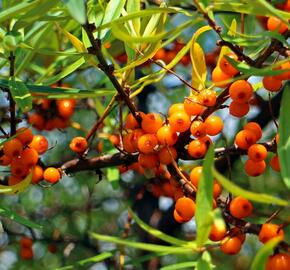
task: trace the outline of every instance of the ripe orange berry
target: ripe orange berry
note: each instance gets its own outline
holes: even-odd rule
[[[199,141],[205,143],[208,148],[212,143],[212,141],[209,136],[206,135],[206,136],[199,138],[198,139]]]
[[[11,163],[12,159],[5,155],[2,155],[0,158],[0,166],[7,166]]]
[[[257,136],[256,137],[257,142],[262,136],[262,130],[259,124],[255,122],[251,122],[247,123],[244,127],[244,130],[249,130],[253,132],[255,132],[253,133]]]
[[[129,113],[127,116],[125,124],[125,128],[128,129],[134,129],[139,127],[139,125],[137,121],[133,115],[132,113]]]
[[[191,199],[187,197],[182,197],[177,200],[175,205],[175,209],[177,213],[181,218],[185,220],[189,220],[194,216],[195,212],[195,202]]]
[[[199,115],[204,111],[205,107],[201,105],[199,100],[198,96],[194,95],[185,98],[183,105],[184,103],[184,109],[187,114],[191,116],[198,115]]]
[[[7,157],[12,159],[17,157],[21,154],[23,150],[23,146],[21,142],[21,141],[16,138],[14,138],[4,143],[3,151],[4,153]]]
[[[169,107],[168,112],[168,116],[170,116],[174,113],[178,111],[184,111],[184,104],[182,103],[176,103],[174,104],[173,104]]]
[[[8,185],[11,186],[15,185],[19,183],[24,179],[19,177],[13,176],[9,176],[8,181]]]
[[[178,138],[177,134],[170,126],[166,125],[165,125],[158,129],[157,133],[157,137],[160,144],[165,145],[171,146],[175,144],[176,143]]]
[[[152,134],[147,134],[140,136],[140,138],[138,140],[138,147],[139,151],[146,154],[153,153],[155,148],[158,144],[158,141],[156,135]]]
[[[32,248],[22,248],[20,251],[20,255],[22,259],[27,260],[28,260],[32,259],[34,254],[33,255],[33,251]]]
[[[145,134],[143,130],[139,128],[134,130],[133,130],[131,134],[131,142],[135,149],[134,153],[135,152],[138,151],[138,141],[141,136]]]
[[[145,168],[152,169],[158,166],[159,162],[158,160],[158,156],[155,154],[146,154],[140,153],[138,157],[138,161],[141,166]]]
[[[175,208],[173,215],[174,218],[176,222],[180,223],[184,223],[190,220],[186,220],[181,217],[177,212]]]
[[[129,133],[123,136],[123,146],[125,151],[129,153],[133,153],[137,151],[136,147],[133,144],[132,138],[133,139],[132,133],[133,132]]]
[[[234,255],[238,253],[240,253],[239,252],[241,248],[242,244],[238,237],[228,237],[230,236],[226,237],[221,241],[221,245],[220,248],[223,253],[230,255]]]
[[[74,113],[75,101],[74,99],[61,99],[56,101],[58,112],[60,116],[66,119],[71,117],[73,114]]]
[[[43,178],[43,170],[41,166],[37,165],[33,168],[32,173],[32,184],[36,184],[42,180]]]
[[[198,99],[201,105],[208,107],[214,106],[216,103],[216,98],[217,100],[216,93],[214,90],[206,89],[202,91],[201,91],[198,96]]]
[[[162,117],[158,114],[154,113],[148,113],[142,117],[142,121],[141,125],[143,130],[147,133],[155,133],[159,130],[158,129],[162,127],[163,121]]]
[[[289,270],[290,268],[290,255],[286,253],[279,253],[274,255],[273,255],[268,258],[266,265],[266,270]]]
[[[270,163],[271,168],[275,171],[280,172],[281,168],[280,169],[280,164],[278,155],[277,154],[275,155],[271,158]]]
[[[214,179],[213,190],[213,196],[215,199],[220,196],[220,195],[222,192],[222,188],[220,184],[215,180]]]
[[[260,242],[265,243],[269,241],[271,239],[276,237],[280,237],[282,241],[284,238],[284,232],[282,228],[278,225],[276,224],[266,223],[264,224],[263,224],[260,231],[258,236]]]
[[[49,243],[47,247],[47,249],[50,253],[55,254],[57,251],[58,250],[56,244],[52,243]]]
[[[239,103],[232,101],[230,104],[229,109],[229,113],[233,116],[240,118],[244,116],[249,112],[250,108],[249,103]]]
[[[233,82],[230,87],[229,90],[229,94],[233,101],[237,103],[244,103],[248,102],[251,98],[253,93],[253,89],[251,84],[245,80],[238,80],[234,82]]]
[[[209,116],[205,121],[204,123],[206,127],[206,133],[211,136],[214,136],[218,134],[222,131],[223,127],[223,122],[221,118],[217,116]]]
[[[46,152],[48,148],[48,142],[46,138],[44,136],[40,135],[35,135],[33,138],[33,139],[29,146],[32,148],[34,148],[38,153],[40,155]]]
[[[253,208],[251,202],[241,196],[239,196],[235,198],[230,202],[230,207],[229,209],[232,216],[242,219],[250,216],[251,214],[252,216]]]
[[[56,183],[61,178],[61,174],[60,174],[59,170],[53,167],[49,167],[47,168],[46,168],[43,174],[43,176],[44,180],[45,180],[51,183]]]
[[[190,142],[187,149],[190,156],[194,158],[199,158],[203,157],[206,153],[207,151],[207,147],[205,143],[199,140],[194,140]]]
[[[165,147],[161,149],[158,154],[158,158],[161,164],[168,165],[172,163],[172,158],[175,160],[176,160],[177,156],[177,152],[174,147],[169,147],[169,152],[167,148],[168,147]],[[172,154],[172,157],[171,156]]]
[[[28,116],[28,122],[35,128],[39,130],[43,130],[45,125],[45,121],[43,117],[41,117],[43,116],[37,113],[33,113]]]
[[[211,227],[211,232],[210,230],[209,238],[210,240],[215,242],[220,241],[225,237],[227,230],[225,225],[223,224],[220,226],[219,226],[215,223],[213,223]]]
[[[238,227],[234,227],[229,231],[228,235],[232,237],[238,237],[242,244],[243,244],[246,238],[246,236]]]
[[[267,150],[265,146],[260,144],[253,144],[253,145],[249,147],[248,151],[248,155],[249,159],[250,159],[255,162],[258,162],[266,159],[267,155]]]
[[[115,146],[119,146],[120,142],[120,136],[117,134],[110,134],[108,138],[111,143]]]
[[[16,138],[22,142],[23,146],[27,145],[31,142],[33,138],[33,134],[31,130],[31,129],[24,127],[20,128],[16,131],[17,138],[16,136]]]
[[[288,29],[287,25],[280,20],[279,18],[273,17],[269,17],[267,23],[267,29],[270,31],[277,31],[282,34],[283,33]]]
[[[278,92],[280,89],[282,85],[282,81],[273,76],[265,76],[262,81],[263,83],[264,88],[269,91],[274,92]]]
[[[264,173],[266,168],[266,164],[264,160],[256,162],[255,162],[250,159],[249,158],[246,162],[244,167],[245,171],[249,177],[250,176],[255,177],[260,175]]]
[[[190,118],[187,114],[186,112],[182,111],[178,111],[174,113],[169,117],[169,123],[173,130],[177,131],[178,132],[183,132],[189,129],[191,124]]]
[[[279,80],[290,80],[290,61],[283,63],[280,67],[276,68],[279,70],[289,70],[287,71],[286,71],[278,75],[275,75],[274,77]]]
[[[86,139],[87,138],[81,137],[76,137],[71,140],[73,141],[71,141],[69,146],[71,150],[77,153],[81,153],[85,152],[88,147],[88,143]]]
[[[198,187],[198,185],[202,172],[202,166],[198,166],[194,168],[193,168],[190,174],[190,179],[192,184],[196,187]]]
[[[39,157],[39,156],[36,150],[32,148],[28,148],[24,149],[20,156],[21,157],[17,160],[26,166],[29,167],[35,166],[37,164]]]
[[[26,176],[29,172],[29,167],[23,164],[17,160],[13,160],[11,163],[10,167],[11,171],[11,174],[14,176],[19,177],[21,178]]]
[[[195,120],[197,121],[193,121],[190,127],[191,134],[197,138],[198,138],[202,137],[206,135],[206,125],[201,121]]]
[[[232,66],[226,58],[227,57],[223,56],[219,63],[219,66],[222,71],[232,77],[238,74],[239,72],[236,68]],[[229,53],[231,54],[226,55],[236,61],[238,60],[237,56],[233,53]]]
[[[243,149],[247,149],[256,142],[256,136],[254,132],[250,130],[242,130],[238,132],[235,137],[235,143],[239,148]]]
[[[228,86],[230,84],[224,82],[226,81],[232,78],[232,77],[233,76],[229,75],[221,70],[220,67],[217,66],[212,72],[212,80],[215,85],[219,87],[224,88]]]
[[[24,248],[31,248],[33,244],[33,240],[31,238],[27,237],[22,237],[19,242],[21,247]]]

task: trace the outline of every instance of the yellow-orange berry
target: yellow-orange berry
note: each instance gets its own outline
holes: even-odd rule
[[[245,198],[241,196],[239,196],[235,198],[230,202],[230,207],[229,209],[232,216],[242,219],[250,216],[251,214],[252,216],[253,208],[253,207],[251,203]]]
[[[133,144],[132,136],[132,132],[130,133],[129,133],[123,136],[123,146],[125,151],[129,153],[133,153],[137,151],[136,147]]]
[[[198,185],[202,172],[202,166],[198,166],[194,168],[193,168],[190,174],[190,179],[192,184],[196,187],[198,187]]]
[[[288,28],[286,24],[282,22],[279,18],[273,17],[269,17],[267,23],[267,29],[270,31],[278,31],[280,33],[284,33]]]
[[[175,208],[173,215],[174,218],[176,222],[180,223],[184,223],[190,220],[186,220],[181,217],[177,212]]]
[[[175,205],[175,209],[178,215],[185,220],[189,220],[194,216],[195,212],[195,202],[191,199],[187,197],[182,197],[177,200]]]
[[[238,80],[234,82],[233,82],[230,87],[229,90],[229,94],[233,101],[237,103],[244,103],[248,102],[251,98],[253,93],[253,89],[251,84],[245,80]]]
[[[238,237],[228,237],[230,236],[226,237],[222,240],[220,248],[223,253],[230,255],[234,255],[238,253],[240,253],[239,252],[241,248],[242,244]]]
[[[37,165],[33,168],[32,173],[32,184],[36,184],[42,180],[43,178],[43,170],[41,166]]]
[[[278,225],[276,224],[266,223],[264,224],[263,224],[259,233],[258,238],[259,236],[259,241],[263,242],[261,243],[265,243],[267,242],[271,239],[276,237],[280,237],[282,241],[284,238],[284,232],[282,228]]]
[[[40,155],[46,152],[48,148],[48,142],[46,138],[44,136],[40,135],[35,135],[33,138],[33,139],[29,146],[35,149]]]
[[[198,96],[194,95],[195,96],[190,96],[184,100],[184,109],[187,114],[191,116],[195,115],[199,115],[204,111],[205,107],[201,105],[199,100]]]
[[[225,56],[223,56],[220,61],[219,64],[220,69],[225,73],[232,77],[238,74],[239,72],[235,67],[231,65],[229,61],[227,60]],[[236,61],[238,60],[237,56],[235,54],[231,53],[227,55],[229,57]]]
[[[218,134],[222,131],[223,127],[223,122],[221,118],[217,116],[210,116],[208,117],[207,117],[204,123],[206,127],[206,133],[211,136],[214,136]]]
[[[60,174],[59,170],[53,167],[50,167],[46,168],[43,174],[43,178],[47,181],[51,183],[56,183],[61,178],[61,174]]]
[[[228,86],[230,84],[228,83],[224,82],[232,78],[232,77],[233,76],[229,75],[221,70],[220,67],[217,66],[213,71],[212,74],[212,80],[215,85],[219,87],[224,88]]]
[[[140,137],[138,140],[138,147],[139,151],[146,154],[153,153],[155,148],[158,144],[158,141],[156,135],[152,134],[145,134],[141,136]]]
[[[62,100],[57,100],[57,102],[56,102],[59,115],[64,118],[66,119],[71,117],[73,114],[74,113],[75,101],[74,99],[60,99]]]
[[[202,137],[206,135],[206,127],[205,123],[204,123],[201,121],[195,120],[197,121],[193,121],[190,127],[191,134],[195,137],[198,138]]]
[[[129,113],[127,116],[125,124],[125,128],[128,129],[134,129],[139,127],[139,125],[137,121],[133,115],[132,113]]]
[[[222,240],[225,236],[227,231],[226,226],[223,224],[218,226],[215,222],[211,227],[211,232],[210,230],[209,239],[212,241],[216,241],[214,242]]]
[[[255,177],[260,175],[264,173],[266,168],[266,164],[264,160],[256,162],[255,162],[250,159],[249,158],[246,162],[244,167],[245,171],[249,177],[250,176]]]
[[[194,140],[190,142],[187,149],[190,156],[194,158],[199,158],[203,157],[206,153],[207,151],[207,147],[205,143],[199,140]]]
[[[214,106],[216,103],[216,92],[214,90],[206,89],[202,91],[201,91],[198,96],[198,99],[201,105],[208,107]]]
[[[258,162],[266,159],[267,155],[267,150],[265,146],[260,144],[253,144],[253,145],[249,147],[248,151],[248,155],[249,159],[253,160],[254,162]]]
[[[161,164],[168,165],[172,163],[172,159],[175,160],[176,160],[177,156],[177,152],[174,147],[168,147],[168,150],[167,147],[165,147],[161,149],[158,154],[158,158]]]
[[[257,138],[254,132],[250,130],[240,130],[236,135],[235,139],[235,143],[239,148],[243,149],[247,149],[256,142]]]
[[[168,112],[168,116],[170,116],[174,113],[178,111],[184,111],[184,104],[182,103],[176,103],[174,104],[173,104],[169,107]]]
[[[174,113],[169,117],[169,123],[173,130],[177,131],[178,132],[183,132],[189,129],[191,124],[190,118],[189,117],[186,112],[182,111],[178,111]]]
[[[262,130],[259,124],[255,122],[251,122],[247,123],[244,127],[244,130],[249,130],[253,132],[254,132],[254,133],[256,137],[256,141],[258,141],[262,136]]]
[[[152,169],[158,166],[159,162],[158,161],[158,156],[155,154],[146,154],[140,153],[138,157],[138,161],[141,166],[145,168]]]
[[[85,152],[88,147],[88,143],[86,139],[87,138],[81,137],[76,137],[71,140],[73,141],[71,141],[69,146],[71,150],[77,153],[81,153]]]
[[[163,121],[162,117],[158,114],[154,113],[148,113],[142,117],[142,121],[141,125],[143,130],[147,133],[155,133],[159,130],[158,129],[162,127]]]
[[[166,125],[165,125],[158,129],[157,133],[157,137],[160,144],[165,145],[171,146],[175,144],[176,143],[178,138],[177,134],[170,126]]]

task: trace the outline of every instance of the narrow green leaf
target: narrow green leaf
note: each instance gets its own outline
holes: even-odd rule
[[[32,177],[32,173],[29,173],[26,177],[25,179],[20,182],[16,184],[11,186],[1,185],[0,186],[0,194],[3,193],[11,195],[18,194],[26,190],[30,184],[31,182]]]
[[[140,11],[140,0],[128,0],[127,2],[126,9],[127,7],[127,12],[130,14],[134,12],[136,12]],[[141,34],[140,33],[140,27],[141,25],[140,18],[135,18],[137,19],[132,20],[133,26],[137,35]]]
[[[113,167],[107,169],[107,178],[108,180],[111,184],[113,188],[113,189],[117,189],[119,186],[120,173],[118,169],[119,168]]]
[[[281,240],[279,237],[278,237],[270,240],[260,248],[253,261],[251,266],[251,270],[256,270],[261,269],[261,270],[265,269],[265,265],[268,257],[273,253],[274,248],[278,245]]]
[[[203,259],[201,258],[197,261],[196,270],[210,270],[212,269],[209,263]]]
[[[284,182],[288,189],[290,189],[290,121],[289,123],[290,108],[289,104],[290,98],[290,86],[289,82],[288,82],[284,89],[280,108],[279,125],[279,135],[280,137],[278,145],[278,152],[281,169],[281,172],[282,178]]]
[[[42,229],[43,227],[43,226],[36,223],[21,216],[15,212],[5,207],[0,207],[0,216],[4,216],[18,223],[26,226],[31,228],[38,229]]]
[[[32,109],[32,97],[30,93],[25,84],[21,81],[16,81],[14,77],[12,77],[9,81],[9,89],[11,93],[13,98],[17,105],[21,110],[22,112],[26,112]]]
[[[214,162],[214,148],[212,144],[208,150],[205,159],[203,163],[203,169],[196,196],[196,211],[195,216],[197,228],[197,236],[196,241],[198,247],[202,247],[208,238],[213,220],[213,216],[211,215],[211,211],[213,207],[213,176],[212,169]]]
[[[97,239],[99,240],[123,245],[127,247],[131,247],[137,249],[145,250],[153,252],[165,252],[173,254],[180,254],[191,253],[191,255],[194,251],[194,249],[185,247],[181,248],[177,246],[168,246],[152,244],[139,242],[131,241],[127,239],[123,239],[116,237],[104,235],[103,234],[91,233],[92,238]]]
[[[79,24],[84,25],[86,22],[86,10],[85,1],[83,0],[62,0],[62,1],[66,6],[70,14]]]
[[[243,189],[236,185],[232,182],[219,173],[214,167],[213,170],[213,174],[216,179],[220,182],[222,186],[234,195],[237,196],[242,196],[250,200],[266,204],[276,204],[282,206],[288,206],[289,204],[287,201],[277,198],[267,194],[261,193],[256,193],[246,190]]]
[[[160,270],[170,270],[187,269],[192,269],[192,267],[196,267],[197,263],[196,261],[191,261],[189,262],[185,262],[173,264],[166,266],[160,268]]]
[[[173,245],[182,246],[189,246],[189,243],[192,247],[196,247],[195,242],[186,241],[182,240],[179,239],[166,234],[150,226],[144,222],[130,209],[129,211],[133,218],[140,227],[151,235]]]

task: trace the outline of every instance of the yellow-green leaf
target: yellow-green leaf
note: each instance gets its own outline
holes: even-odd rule
[[[25,179],[20,182],[16,184],[11,186],[1,185],[0,186],[0,194],[3,193],[11,195],[20,193],[27,189],[27,188],[30,184],[32,179],[32,173],[31,173],[27,175]]]

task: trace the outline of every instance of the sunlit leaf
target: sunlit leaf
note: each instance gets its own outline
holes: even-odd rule
[[[113,188],[113,189],[117,189],[119,186],[120,173],[118,168],[114,167],[110,168],[108,168],[107,171],[107,178],[108,180],[111,184]]]
[[[70,14],[79,24],[84,25],[86,22],[86,10],[85,1],[83,0],[62,0],[63,4],[64,3],[68,10]]]
[[[187,269],[192,269],[192,267],[196,267],[197,263],[196,261],[189,261],[191,262],[186,262],[171,264],[167,266],[161,267],[160,270],[170,270]]]
[[[75,36],[70,33],[64,29],[62,29],[62,30],[66,36],[70,41],[75,48],[78,52],[86,52],[87,50],[83,43]]]

